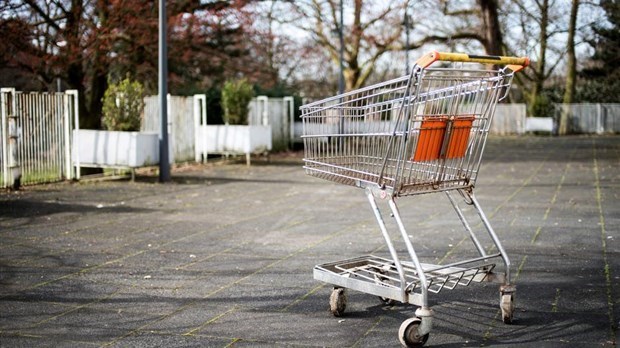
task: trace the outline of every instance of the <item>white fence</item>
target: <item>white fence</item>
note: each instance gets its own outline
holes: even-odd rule
[[[73,90],[62,93],[24,93],[11,88],[2,88],[0,92],[0,187],[51,182],[76,178],[78,173],[71,163],[72,132],[78,116],[78,92]],[[620,103],[604,104],[557,104],[555,115],[547,119],[526,117],[526,104],[498,104],[490,132],[497,135],[522,134],[535,130],[555,131],[562,111],[568,112],[569,133],[601,134],[608,133],[620,133]],[[197,150],[206,148],[206,133],[201,132],[206,124],[206,95],[191,97],[170,97],[168,101],[168,113],[170,140],[172,147],[171,155],[177,162],[190,161],[202,161],[205,155]],[[290,142],[301,140],[301,123],[293,121],[294,109],[292,97],[280,98],[257,97],[251,102],[250,125],[271,125],[274,149],[285,149]],[[159,104],[156,97],[147,97],[142,130],[159,132]]]
[[[593,134],[620,133],[620,103],[577,103],[573,104],[554,104],[555,113],[546,117],[526,117],[526,104],[498,104],[491,129],[491,133],[500,135],[511,134],[521,134],[533,131],[542,131],[554,133],[557,131],[562,113],[566,111],[568,125],[567,129],[569,134]]]
[[[35,184],[52,182],[75,178],[75,174],[71,162],[71,130],[76,118],[78,107],[78,94],[76,90],[71,90],[64,93],[35,93],[19,92],[12,88],[1,88],[0,93],[1,126],[0,131],[0,166],[1,170],[0,181],[0,187],[16,187],[22,184]]]
[[[517,103],[513,104],[497,104],[490,130],[490,134],[501,135],[520,135],[532,132],[556,133],[562,110],[566,110],[568,114],[568,129],[570,134],[593,134],[620,133],[620,103],[598,104],[555,104],[555,114],[545,117],[527,117],[527,109],[526,104]],[[293,138],[295,142],[301,142],[302,126],[301,122],[295,122],[293,126]]]
[[[206,95],[196,95],[192,97],[174,96],[168,96],[168,124],[174,162],[197,161],[202,161],[207,148],[206,129]],[[287,149],[292,139],[291,135],[293,131],[291,127],[294,113],[293,97],[275,98],[268,98],[264,96],[254,97],[250,104],[250,112],[248,116],[248,124],[255,126],[271,126],[273,150],[279,150]],[[145,107],[141,130],[159,132],[159,105],[157,96],[145,97]]]
[[[567,120],[568,124],[567,128],[569,133],[578,134],[593,134],[616,133],[620,133],[620,103],[607,103],[603,104],[585,103],[579,104],[555,104],[556,111],[555,118],[556,122],[560,120],[562,113],[566,112],[568,116]]]
[[[526,104],[497,104],[494,117],[489,130],[490,134],[503,135],[523,134],[526,130],[527,121],[526,112]]]

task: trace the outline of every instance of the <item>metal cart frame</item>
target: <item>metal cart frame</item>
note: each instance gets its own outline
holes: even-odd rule
[[[314,279],[335,285],[330,300],[330,310],[336,316],[342,315],[346,307],[346,288],[378,296],[387,303],[398,301],[419,306],[414,317],[404,321],[399,330],[399,339],[405,347],[424,346],[432,327],[432,313],[427,294],[483,281],[500,282],[500,306],[504,323],[509,323],[513,320],[515,287],[511,281],[510,260],[474,194],[474,188],[489,129],[497,102],[507,97],[514,73],[529,65],[529,59],[524,57],[477,56],[455,53],[431,52],[418,60],[409,75],[302,106],[304,153],[304,167],[308,175],[364,189],[390,254],[390,259],[371,255],[317,265],[314,269]],[[422,264],[402,220],[396,201],[400,197],[443,192],[451,203],[477,251],[479,256],[443,265]],[[456,190],[467,203],[473,206],[497,251],[490,254],[484,249],[452,194]],[[396,249],[376,200],[386,200],[400,235],[399,240],[406,253]],[[503,276],[492,273],[500,259],[503,264]],[[436,62],[447,62],[447,67],[430,67]],[[467,63],[493,65],[492,69]]]

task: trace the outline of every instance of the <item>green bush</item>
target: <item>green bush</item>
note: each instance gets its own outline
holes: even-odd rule
[[[542,92],[536,96],[534,100],[529,107],[530,115],[536,117],[541,117],[552,116],[554,111],[552,102],[546,93]]]
[[[247,124],[247,117],[249,109],[249,104],[254,95],[253,86],[244,79],[240,79],[242,80],[227,81],[222,88],[221,97],[221,103],[224,114],[224,122],[228,124]]]
[[[144,106],[144,89],[141,83],[136,81],[131,81],[128,77],[117,84],[110,83],[108,88],[105,92],[102,101],[103,124],[106,130],[123,131],[140,131],[141,115]]]

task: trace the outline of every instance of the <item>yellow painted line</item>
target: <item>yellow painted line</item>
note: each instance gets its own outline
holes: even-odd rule
[[[289,304],[280,310],[280,312],[285,312],[293,306],[303,301],[310,296],[326,286],[328,284],[326,283],[320,283],[320,284],[316,286],[308,292],[303,295],[299,297]]]
[[[307,245],[286,256],[267,265],[246,276],[224,285],[202,297],[202,299],[206,299],[232,287],[255,275],[260,273],[305,251],[336,237],[348,232],[354,228],[356,228],[360,225],[367,222],[364,221],[357,224],[351,225],[341,230],[335,232],[312,244]],[[141,326],[101,346],[104,347],[109,346],[127,337],[131,336],[156,323],[165,320],[173,315],[182,311],[199,302],[201,300],[195,300],[155,320]],[[348,205],[345,209],[344,207],[343,210],[357,204],[357,203]]]
[[[183,270],[193,265],[210,260],[216,257],[226,254],[232,250],[243,247],[244,246],[250,243],[247,241],[242,243],[238,245],[233,246],[221,251],[199,259],[193,260],[183,265],[173,268],[176,270]]]
[[[91,305],[95,304],[110,298],[121,292],[126,289],[123,288],[113,292],[87,303],[74,307],[56,315],[52,316],[40,321],[33,324],[24,329],[33,329],[41,325],[61,317],[87,307]]]
[[[565,180],[566,174],[571,164],[567,163],[562,174],[560,182],[556,187],[556,189],[545,212],[543,216],[543,221],[547,220],[551,207],[551,206],[555,204],[558,195]],[[501,314],[501,309],[496,312],[494,317],[487,326],[487,330],[483,336],[483,342],[488,340],[491,336],[491,330],[497,325],[495,325],[498,319]],[[527,260],[527,254],[522,259],[518,267],[515,275],[513,281],[515,284],[521,272],[524,267]],[[534,244],[538,237],[542,229],[542,225],[538,227],[533,236],[530,244]],[[541,168],[544,163],[546,163],[546,158],[537,169],[536,172]],[[571,159],[575,152],[576,149],[574,149],[571,155]],[[534,177],[530,176],[527,181],[528,182]],[[520,190],[523,186],[518,189]]]
[[[540,163],[534,170],[532,174],[521,184],[519,188],[517,188],[514,192],[498,205],[488,217],[490,219],[508,202],[512,200],[524,187],[528,186],[532,179],[535,177],[546,162],[547,159],[546,159]]]
[[[67,274],[57,278],[27,286],[17,291],[20,292],[37,288],[62,280],[94,270],[113,264],[118,263],[129,258],[137,256],[152,250],[150,248],[137,251],[112,260],[110,260],[101,264],[91,266],[84,268],[72,273]],[[207,230],[202,230],[159,245],[160,248],[186,239],[201,235],[212,233],[222,229],[236,224],[245,222],[262,217],[271,215],[281,213],[281,209],[276,208],[272,210],[263,212],[256,215],[247,217],[242,220],[215,226],[211,229]],[[152,228],[164,227],[176,223],[175,221],[163,223],[163,224],[146,228],[144,230]],[[1,300],[11,295],[0,296],[0,300]]]
[[[547,220],[552,207],[555,203],[564,183],[566,177],[566,173],[567,173],[571,163],[567,163],[561,176],[560,181],[556,187],[556,189],[543,216],[543,222]],[[531,240],[532,246],[536,242],[542,230],[542,225],[538,226],[538,227]]]
[[[600,184],[600,180],[596,150],[593,140],[593,158],[597,206],[599,214],[599,219],[601,242],[602,251],[604,266],[605,281],[606,285],[607,307],[607,313],[609,320],[609,340],[612,342],[616,342],[616,337],[614,313],[614,304],[611,274],[612,273],[608,258],[606,241],[607,237],[604,214],[602,206],[602,197]]]
[[[54,236],[47,237],[37,241],[38,244],[60,236],[65,236],[75,234],[79,232],[111,224],[119,221],[118,219],[113,219],[83,227],[80,227],[72,230],[60,232]],[[47,254],[36,258],[28,258],[16,263],[10,265],[14,266],[23,266],[32,265],[35,261],[50,257],[61,256],[69,251],[73,251],[75,249],[71,247],[72,248],[67,248],[54,252],[54,249],[46,249]],[[166,226],[177,222],[168,222],[163,224],[136,229],[131,231],[131,233],[138,233],[153,228],[165,227]],[[271,190],[271,188],[267,188],[253,191],[253,193],[265,192]],[[139,199],[151,195],[144,195],[139,197],[126,200],[124,200],[125,202]],[[240,193],[234,196],[227,196],[227,200],[235,197],[244,195],[246,193]],[[147,240],[145,239],[133,240],[131,244],[139,244],[137,243]],[[102,251],[102,253],[110,252],[116,250],[116,248],[111,248]],[[122,224],[122,222],[128,221],[132,218],[130,216],[120,220]],[[21,229],[25,229],[27,227],[17,227],[10,229],[17,231]],[[242,205],[244,206],[253,205],[253,202]],[[183,192],[189,190],[187,189],[176,192]],[[29,244],[22,246],[30,246]],[[284,197],[279,198],[283,199]]]
[[[556,295],[552,304],[552,307],[551,312],[555,313],[558,312],[558,303],[560,298],[561,290],[562,289],[556,288]]]
[[[224,347],[225,348],[229,348],[234,346],[237,342],[241,341],[242,340],[238,338],[234,338],[229,344]]]
[[[538,173],[542,167],[546,162],[542,162],[524,182],[509,196],[500,203],[486,218],[490,221],[499,211],[499,210],[515,197],[523,188],[527,186],[530,182]],[[446,253],[440,260],[439,265],[448,257],[457,250],[458,247],[464,243],[464,241],[470,238],[470,236],[466,235],[450,249]],[[486,252],[490,254],[495,247],[494,243],[487,248]],[[480,220],[473,228],[479,228],[483,224]]]
[[[233,308],[221,313],[207,321],[197,327],[186,332],[181,335],[186,336],[190,336],[194,335],[194,333],[200,330],[210,324],[215,322],[221,318],[237,310],[238,310],[238,306],[233,306]]]
[[[367,337],[382,321],[383,319],[383,317],[379,317],[369,329],[351,346],[354,347],[359,347],[363,339]]]
[[[515,283],[517,279],[518,279],[521,272],[524,267],[525,264],[527,260],[527,255],[525,255],[522,259],[520,264],[514,277],[514,279]]]

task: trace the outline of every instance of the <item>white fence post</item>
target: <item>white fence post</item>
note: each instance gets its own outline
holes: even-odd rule
[[[8,151],[8,140],[7,123],[8,101],[8,94],[14,94],[15,89],[11,88],[2,88],[0,91],[1,115],[1,133],[0,135],[2,143],[1,142],[2,150],[2,163],[3,187],[7,186],[10,180],[9,174]]]
[[[288,136],[289,144],[290,148],[292,149],[294,145],[294,118],[295,114],[294,109],[294,99],[292,96],[288,96],[283,98],[283,102],[285,106],[285,110],[288,110],[289,118],[288,116],[289,124],[289,132]],[[288,108],[286,108],[286,105],[288,105]]]
[[[13,88],[2,88],[0,91],[1,96],[2,130],[2,160],[3,186],[7,187],[11,185],[15,188],[19,188],[22,172],[18,160],[18,139],[19,135],[16,105],[16,90]]]
[[[8,115],[8,134],[9,156],[7,160],[11,172],[12,182],[13,189],[19,189],[22,172],[18,155],[18,143],[19,135],[18,116],[16,113],[16,109],[15,94],[11,99],[11,104],[10,111]]]
[[[602,104],[598,103],[600,104],[597,104],[597,114],[596,121],[597,119],[596,130],[597,134],[603,134],[604,132],[603,116],[602,109]]]
[[[65,177],[68,179],[73,179],[80,180],[80,160],[78,151],[74,151],[73,146],[72,135],[77,139],[79,135],[79,96],[77,90],[66,90],[64,97],[64,101],[65,143],[65,154],[66,158]],[[72,120],[71,115],[71,111],[73,111],[73,119],[74,125],[73,132],[71,132],[71,124]],[[75,157],[72,161],[72,153],[75,153]]]
[[[269,98],[266,96],[258,96],[256,97],[257,105],[257,112],[259,119],[259,123],[256,125],[264,125],[262,126],[270,125],[269,114],[268,110],[269,108]]]
[[[195,162],[207,162],[207,145],[206,132],[207,118],[206,95],[202,94],[203,95],[194,95],[193,98],[194,130],[195,134]]]

